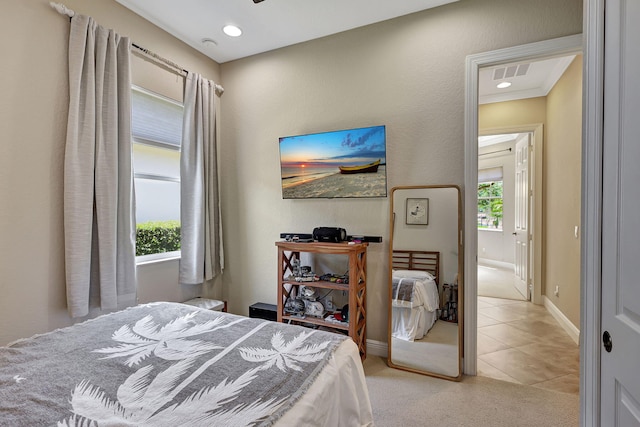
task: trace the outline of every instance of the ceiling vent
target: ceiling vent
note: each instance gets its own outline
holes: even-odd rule
[[[493,74],[493,80],[497,80],[496,81],[510,78],[524,76],[526,75],[530,67],[531,63],[524,63],[526,64],[512,65],[498,68],[494,69]]]

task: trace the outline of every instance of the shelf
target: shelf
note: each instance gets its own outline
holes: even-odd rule
[[[322,326],[336,333],[346,333],[356,344],[362,359],[366,359],[366,264],[368,243],[348,244],[350,243],[292,242],[281,241],[276,243],[278,250],[278,306],[277,321],[282,322],[288,322],[311,326]],[[327,321],[321,318],[311,316],[301,317],[284,314],[284,302],[291,294],[293,289],[298,290],[302,286],[342,291],[348,293],[349,317],[349,322],[341,324]],[[318,254],[345,255],[348,259],[349,283],[337,283],[329,281],[322,281],[298,282],[289,278],[294,274],[295,260],[300,260],[300,253]]]
[[[331,254],[347,254],[367,249],[368,243],[360,243],[356,244],[344,243],[334,243],[312,242],[305,243],[297,242],[290,242],[282,241],[280,242],[276,242],[276,245],[286,251],[301,252],[307,252]]]
[[[349,284],[342,283],[338,283],[326,281],[301,282],[293,280],[283,280],[283,284],[296,285],[306,286],[345,291],[349,291]]]
[[[294,322],[308,323],[321,326],[347,331],[349,330],[349,323],[343,324],[345,325],[326,321],[324,319],[315,317],[309,316],[302,318],[296,316],[282,315],[283,321],[288,321],[290,320]]]

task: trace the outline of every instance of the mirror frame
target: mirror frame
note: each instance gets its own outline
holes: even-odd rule
[[[458,185],[448,184],[430,185],[398,186],[392,188],[390,192],[390,224],[388,265],[388,346],[387,365],[392,368],[454,381],[460,381],[463,375],[464,341],[464,250],[462,193],[461,189]],[[392,362],[392,302],[393,246],[395,219],[394,206],[394,196],[396,191],[403,190],[444,189],[449,188],[457,190],[458,208],[458,240],[457,244],[458,248],[458,376],[450,376],[435,372],[398,365]],[[443,285],[438,282],[438,286]]]

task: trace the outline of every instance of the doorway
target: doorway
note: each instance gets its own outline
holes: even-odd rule
[[[529,191],[529,182],[534,172],[529,170],[529,151],[532,151],[533,132],[525,131],[513,133],[482,132],[478,139],[478,268],[477,272],[478,284],[478,296],[514,300],[530,300],[533,283],[530,284],[529,221],[533,220],[529,214],[529,197],[533,198]]]
[[[536,248],[541,248],[542,228],[536,221],[536,212],[542,212],[541,182],[543,162],[540,154],[543,150],[542,125],[480,130],[478,165],[478,279],[477,354],[478,375],[567,393],[579,394],[579,348],[544,305],[529,303],[533,295],[537,301],[547,300],[541,293],[540,273],[534,266],[541,265],[541,253],[536,254]],[[494,203],[502,208],[487,221],[481,213],[482,187],[488,183],[503,189],[502,200]],[[548,363],[548,354],[555,354],[555,363]],[[511,107],[518,101],[512,101]]]
[[[582,35],[578,35],[470,56],[467,60],[467,95],[465,137],[466,141],[465,160],[465,188],[474,189],[478,182],[478,151],[477,138],[480,134],[479,129],[497,128],[506,125],[496,122],[479,124],[478,112],[480,108],[478,93],[479,81],[479,72],[482,68],[491,67],[501,64],[520,63],[548,57],[582,53]],[[479,256],[478,248],[477,211],[467,208],[465,214],[465,270],[466,284],[465,307],[467,321],[465,325],[465,373],[473,375],[477,373],[477,357],[478,345],[477,341],[478,313],[477,260]],[[548,291],[540,287],[532,293],[532,300],[538,304],[549,300]],[[530,264],[534,283],[542,281],[542,262]],[[468,207],[477,205],[477,191],[467,191],[465,193],[465,205]],[[529,249],[535,254],[541,254],[542,245],[538,244]],[[533,232],[541,232],[541,226],[536,222]],[[534,167],[542,167],[541,162],[536,161]],[[542,221],[542,211],[536,220]],[[579,297],[576,302],[579,306]]]
[[[486,144],[492,140],[502,142],[478,148],[478,296],[478,374],[548,389],[579,394],[579,347],[562,328],[563,322],[572,327],[579,322],[579,315],[571,321],[567,301],[573,300],[575,306],[579,305],[579,259],[571,260],[566,253],[557,253],[557,245],[579,254],[579,240],[570,233],[579,223],[572,215],[579,217],[580,195],[579,169],[574,172],[578,182],[565,175],[571,161],[580,157],[580,139],[581,96],[567,102],[564,94],[578,92],[581,86],[581,58],[574,55],[524,62],[530,71],[537,72],[541,68],[556,69],[556,62],[563,65],[541,97],[520,98],[515,93],[513,99],[479,105],[480,141]],[[504,292],[486,297],[483,287],[483,276],[509,272],[510,265],[510,288],[493,290]],[[542,287],[545,282],[554,283],[556,279],[563,285],[562,299]],[[559,279],[556,258],[563,261],[564,270],[573,270],[573,276],[564,281]],[[509,135],[485,128],[488,120],[491,126],[509,124]],[[517,64],[498,65],[499,68],[523,67],[521,62]],[[556,352],[555,363],[550,363],[546,356]],[[549,267],[542,277],[540,266],[546,262]],[[538,119],[545,123],[537,126],[525,125]],[[547,220],[536,224],[541,211]],[[493,74],[493,66],[479,72]],[[543,141],[547,156],[541,156]],[[535,305],[527,302],[534,295]],[[572,198],[578,201],[573,205],[568,200]],[[543,192],[542,181],[548,186]],[[544,245],[544,235],[549,241]],[[487,259],[493,262],[487,266]]]

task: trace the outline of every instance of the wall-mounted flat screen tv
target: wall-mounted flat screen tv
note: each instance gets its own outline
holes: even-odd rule
[[[386,130],[384,125],[369,127],[284,137],[279,138],[279,146],[281,165],[282,194],[284,199],[327,198],[363,198],[386,197],[387,193],[386,170]]]

